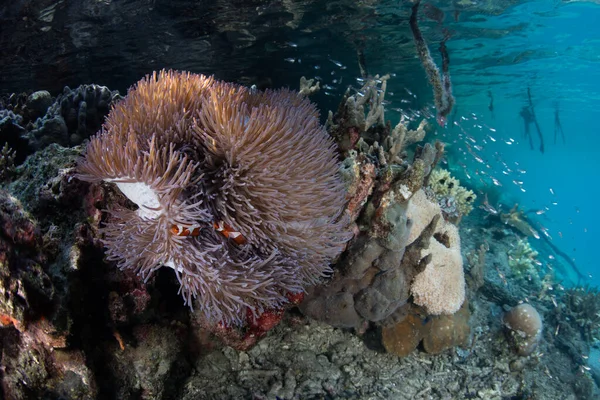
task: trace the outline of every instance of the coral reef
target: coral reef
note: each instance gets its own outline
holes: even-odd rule
[[[69,338],[72,325],[69,316],[62,307],[65,299],[63,291],[56,286],[55,273],[50,271],[51,257],[44,245],[47,241],[39,226],[23,208],[16,198],[2,191],[0,197],[0,289],[2,300],[0,304],[0,325],[4,327],[0,333],[3,371],[2,384],[4,398],[23,399],[41,396],[45,393],[88,399],[96,398],[96,389],[94,375],[86,365],[85,355],[78,349],[69,348]]]
[[[12,149],[13,152],[23,154],[15,154],[14,162],[18,164],[24,160],[26,155],[29,154],[28,143],[26,138],[24,137],[27,131],[22,125],[23,123],[23,116],[16,114],[11,110],[5,109],[0,109],[0,137],[5,146]]]
[[[299,94],[309,96],[319,91],[320,89],[320,83],[318,80],[315,84],[315,79],[306,79],[303,75],[300,79],[299,88],[300,86],[299,93]]]
[[[432,202],[422,200],[424,193],[420,190],[407,201],[402,199],[405,185],[400,181],[382,196],[379,207],[375,208],[373,204],[367,204],[364,208],[374,207],[372,225],[360,227],[365,232],[357,238],[345,257],[341,259],[335,267],[336,273],[327,285],[310,291],[305,302],[301,306],[302,311],[313,318],[325,321],[335,326],[350,327],[360,327],[366,322],[384,322],[405,305],[411,293],[415,298],[415,302],[423,306],[432,313],[455,313],[464,300],[464,280],[458,237],[454,229],[441,221],[441,214],[422,212],[423,204],[435,206]],[[337,309],[345,312],[333,312]]]
[[[1,278],[0,290],[3,300],[0,304],[0,323],[5,326],[11,325],[18,329],[26,329],[29,320],[39,316],[39,310],[48,306],[52,301],[54,294],[54,288],[44,268],[45,263],[42,254],[36,249],[39,245],[40,235],[39,229],[23,209],[19,201],[2,190],[0,197],[0,271]]]
[[[19,120],[16,122],[20,125],[25,126],[39,118],[44,116],[48,109],[52,104],[52,98],[50,93],[44,89],[30,94],[24,93],[7,95],[0,98],[0,110],[5,110],[10,111],[19,116]]]
[[[357,150],[372,159],[376,159],[379,165],[385,167],[389,164],[401,164],[406,155],[402,152],[409,146],[423,140],[430,126],[424,118],[415,129],[409,129],[405,121],[401,121],[392,129],[385,123],[384,106],[388,75],[377,76],[366,79],[358,92],[353,95],[350,88],[346,91],[338,109],[335,113],[329,112],[327,122],[327,129],[335,139],[344,154],[353,149]]]
[[[456,193],[456,189],[460,184],[459,180],[455,179],[448,170],[441,168],[433,170],[429,182],[429,184],[436,196],[447,196],[452,195]]]
[[[64,88],[63,93],[58,96],[51,105],[44,103],[47,107],[42,117],[33,123],[33,129],[28,134],[30,148],[38,149],[46,146],[51,143],[57,143],[64,146],[81,144],[84,139],[88,138],[98,131],[105,117],[109,113],[111,106],[122,99],[118,91],[110,91],[106,86],[92,85],[82,85],[73,90],[68,87]],[[39,102],[32,100],[30,95],[28,102],[28,108],[36,107]]]
[[[85,204],[91,209],[106,208],[108,202],[119,200],[107,187],[88,193],[89,185],[74,178],[74,166],[82,149],[66,149],[54,144],[36,153],[15,169],[15,178],[6,188],[19,199],[2,192],[0,204],[0,231],[2,298],[0,302],[0,323],[5,327],[0,331],[3,369],[2,385],[4,398],[25,399],[42,397],[93,399],[105,397],[127,398],[138,389],[146,389],[143,384],[135,389],[129,385],[137,379],[159,385],[173,377],[172,369],[164,375],[143,366],[142,360],[153,364],[145,349],[126,360],[118,353],[127,349],[135,340],[143,342],[144,336],[131,337],[128,333],[134,319],[139,326],[142,315],[148,315],[149,294],[137,278],[106,268],[102,260],[101,243],[94,238],[99,219],[86,218]],[[125,367],[105,382],[106,364],[111,357],[113,368]],[[161,338],[174,337],[170,323],[166,323],[160,334]],[[160,368],[165,369],[172,359],[164,355]],[[137,375],[131,376],[132,359],[138,364]],[[171,319],[175,318],[174,309],[163,305]],[[149,330],[162,329],[155,319]],[[181,353],[176,341],[167,341]],[[114,394],[121,389],[122,395]]]
[[[329,112],[326,126],[331,135],[335,138],[341,150],[345,152],[354,148],[363,135],[375,125],[381,126],[385,126],[383,100],[384,102],[387,81],[390,77],[387,75],[381,77],[378,75],[365,81],[358,94],[351,95],[350,87],[346,92],[342,100],[336,113]]]
[[[381,325],[387,342],[400,355],[414,350],[431,326],[449,326],[445,319],[440,319],[438,324],[424,324],[425,319],[441,314],[451,315],[459,310],[465,299],[465,285],[459,235],[456,226],[445,220],[437,203],[429,199],[423,188],[430,177],[431,172],[443,154],[444,146],[440,143],[417,146],[412,162],[408,162],[405,147],[425,137],[426,123],[421,122],[415,130],[410,130],[403,121],[393,129],[382,121],[383,115],[382,103],[388,76],[378,82],[376,78],[367,80],[359,92],[365,96],[347,94],[336,114],[330,113],[328,128],[346,155],[341,172],[348,189],[348,211],[357,224],[357,236],[334,267],[334,276],[325,286],[312,288],[299,308],[305,315],[338,327],[354,328],[361,334]],[[414,344],[405,346],[403,334],[410,331]],[[430,344],[433,352],[452,346]],[[409,310],[420,310],[418,315],[413,315]],[[468,328],[468,316],[463,322]],[[456,342],[464,343],[464,336]]]
[[[469,323],[470,315],[468,301],[465,301],[457,312],[451,315],[447,315],[433,316],[429,322],[430,326],[428,334],[423,339],[423,346],[425,351],[431,354],[438,354],[450,348],[457,346],[465,347],[469,342],[470,336],[470,327]]]
[[[597,290],[562,288],[559,262],[552,263],[554,270],[540,268],[544,281],[514,280],[507,255],[515,243],[514,233],[479,209],[460,224],[460,246],[456,239],[457,228],[444,218],[443,209],[428,187],[431,173],[444,151],[441,144],[417,146],[410,160],[405,147],[376,145],[392,135],[392,126],[377,123],[361,133],[354,146],[344,152],[339,183],[345,192],[346,212],[355,236],[344,253],[333,259],[333,276],[325,284],[309,288],[305,301],[301,292],[286,294],[288,306],[299,304],[299,308],[272,307],[259,314],[245,308],[245,327],[206,323],[202,313],[185,306],[176,290],[181,286],[171,268],[160,268],[143,283],[132,269],[120,270],[104,257],[102,226],[115,221],[107,209],[134,210],[136,206],[111,182],[86,183],[74,178],[81,147],[65,148],[54,143],[17,163],[0,202],[1,285],[0,308],[1,394],[2,398],[118,398],[122,399],[181,398],[257,399],[296,398],[498,398],[589,399],[598,397],[590,346],[597,334]],[[545,321],[536,349],[527,357],[516,355],[514,345],[524,337],[504,326],[503,307],[527,300]],[[435,270],[433,286],[445,279],[452,290],[417,306],[411,292],[414,280],[429,267]],[[466,298],[455,314],[430,315],[443,296],[453,299],[446,305],[453,310],[460,297],[451,295],[465,283],[457,279],[459,247],[468,261]],[[16,119],[23,118],[29,95],[13,97],[10,103]],[[209,227],[219,239],[236,232],[229,228],[210,218]],[[456,264],[447,270],[435,261],[434,249]],[[301,315],[299,309],[335,326],[356,328],[356,332],[335,328]],[[194,241],[192,225],[176,229],[190,234],[182,242]],[[246,244],[228,238],[232,247],[252,244],[245,234]],[[184,152],[190,160],[198,155],[186,147]]]
[[[363,153],[373,159],[377,159],[379,165],[385,167],[394,164],[402,164],[402,159],[407,155],[402,152],[406,147],[423,140],[426,134],[426,129],[428,126],[427,120],[423,119],[415,130],[408,129],[406,125],[402,123],[397,124],[388,135],[385,135],[381,144],[376,140],[370,145],[361,137],[355,146]]]
[[[14,151],[16,164],[21,164],[28,155],[51,144],[59,144],[63,146],[73,146],[81,143],[99,130],[112,105],[116,103],[122,99],[118,91],[111,91],[103,86],[92,84],[80,86],[73,90],[66,86],[54,100],[48,91],[38,91],[30,94],[12,95],[0,102],[0,135]]]
[[[286,90],[261,92],[194,74],[163,71],[141,80],[109,114],[104,130],[92,139],[78,168],[80,180],[114,182],[122,193],[138,206],[137,210],[118,208],[112,209],[110,220],[101,230],[109,259],[116,261],[121,269],[132,269],[146,280],[163,265],[173,269],[181,285],[180,291],[186,303],[195,308],[209,324],[244,325],[248,309],[253,318],[289,303],[288,296],[303,291],[306,286],[319,282],[329,271],[329,262],[341,252],[350,235],[346,228],[347,220],[341,217],[345,198],[333,142],[319,123],[316,109],[305,97]]]
[[[429,262],[424,270],[415,277],[412,283],[411,292],[415,304],[425,307],[429,314],[435,315],[446,314],[453,314],[458,311],[465,298],[465,282],[459,235],[457,227],[441,219],[432,237],[428,248],[422,252],[423,256],[430,257]]]
[[[363,155],[359,157],[356,151],[350,151],[348,157],[345,158],[340,169],[340,174],[345,186],[348,202],[346,206],[346,210],[350,216],[351,221],[355,221],[372,193],[376,177],[376,170],[375,165],[367,161]]]
[[[408,314],[401,322],[391,325],[382,327],[382,343],[385,349],[389,353],[394,354],[400,357],[405,357],[411,354],[418,346],[425,336],[429,333],[430,325],[425,317],[417,312],[408,312]]]
[[[534,250],[526,239],[518,239],[515,247],[510,250],[508,254],[508,263],[514,275],[520,278],[539,279],[538,267],[540,263],[537,259],[538,253]]]

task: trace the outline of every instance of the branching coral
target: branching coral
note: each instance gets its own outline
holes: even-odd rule
[[[318,80],[314,85],[315,79],[306,79],[303,75],[300,79],[300,83],[299,85],[300,87],[299,94],[305,95],[309,96],[319,91],[320,89],[320,83]]]
[[[121,268],[134,270],[147,280],[162,265],[173,268],[181,285],[181,292],[188,305],[193,303],[210,323],[243,324],[248,309],[253,316],[287,303],[289,294],[302,292],[306,286],[317,282],[328,273],[330,261],[340,253],[349,236],[344,218],[340,218],[345,199],[333,142],[319,123],[317,109],[304,97],[288,90],[259,92],[196,74],[163,71],[141,80],[111,112],[101,132],[90,141],[85,158],[79,164],[80,177],[85,180],[114,182],[121,191],[138,206],[137,210],[119,208],[111,210],[111,219],[102,230],[109,260],[115,260]]]
[[[384,101],[389,75],[381,76],[377,75],[365,80],[362,87],[353,94],[350,87],[346,92],[336,113],[329,112],[327,126],[331,134],[338,142],[341,149],[345,155],[351,150],[356,150],[361,153],[376,161],[380,167],[389,167],[402,164],[406,147],[424,139],[429,126],[424,118],[415,129],[409,129],[407,120],[402,118],[396,126],[392,129],[390,124],[385,122],[384,115]]]
[[[0,151],[0,181],[6,180],[14,173],[15,169],[15,162],[16,152],[11,149],[6,142]]]
[[[372,157],[377,159],[380,166],[385,167],[391,164],[401,164],[403,152],[407,146],[423,140],[426,134],[427,120],[423,119],[415,130],[408,129],[406,123],[402,121],[397,124],[387,135],[382,135],[382,143],[375,141],[370,145],[362,138],[357,142],[356,147],[362,152]]]
[[[519,277],[529,277],[533,276],[538,277],[536,266],[539,262],[537,259],[538,252],[532,249],[528,241],[523,239],[519,239],[515,247],[510,250],[508,254],[509,265],[514,274]]]
[[[581,333],[584,339],[590,343],[596,340],[600,339],[600,293],[597,288],[573,288],[566,291],[563,300],[566,308],[571,314],[571,319],[581,329]]]
[[[330,111],[328,116],[327,125],[329,131],[336,140],[343,151],[347,151],[353,148],[364,133],[374,126],[385,127],[384,110],[383,102],[385,95],[389,74],[382,77],[376,76],[366,80],[360,90],[355,94],[351,95],[350,87],[346,92],[337,112],[334,114]]]

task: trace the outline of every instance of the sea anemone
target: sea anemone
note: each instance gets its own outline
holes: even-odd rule
[[[79,176],[82,180],[113,182],[122,193],[138,206],[136,210],[120,207],[110,210],[110,219],[101,229],[108,259],[116,262],[121,269],[133,269],[146,280],[161,266],[171,267],[176,273],[185,302],[199,310],[208,322],[239,325],[244,323],[248,310],[255,315],[286,304],[289,293],[303,292],[306,286],[317,283],[330,272],[329,262],[339,255],[350,236],[343,213],[345,192],[340,178],[335,144],[319,122],[317,109],[306,98],[288,90],[262,92],[195,74],[161,70],[141,80],[110,113],[102,129],[90,142],[78,166]]]

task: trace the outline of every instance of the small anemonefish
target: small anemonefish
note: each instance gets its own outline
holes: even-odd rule
[[[217,222],[213,222],[213,226],[216,231],[222,234],[225,238],[232,239],[236,244],[241,245],[246,244],[246,239],[240,232],[234,231],[232,227],[222,221]],[[194,225],[188,227],[177,224],[173,224],[170,230],[172,234],[178,236],[191,236],[195,237],[200,235],[200,226]]]
[[[213,222],[213,226],[216,231],[221,233],[225,237],[233,240],[236,244],[241,245],[246,243],[246,239],[240,232],[234,231],[232,227],[226,224],[222,221],[217,222]]]
[[[171,230],[172,233],[177,236],[199,236],[200,232],[200,227],[196,225],[190,226],[189,228],[182,225],[172,225]]]

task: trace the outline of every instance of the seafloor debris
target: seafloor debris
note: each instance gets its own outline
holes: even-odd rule
[[[518,204],[515,204],[511,210],[507,213],[500,214],[500,218],[502,222],[510,226],[515,229],[519,232],[526,236],[532,236],[539,239],[539,234],[531,225],[527,220],[522,210],[519,210]]]

